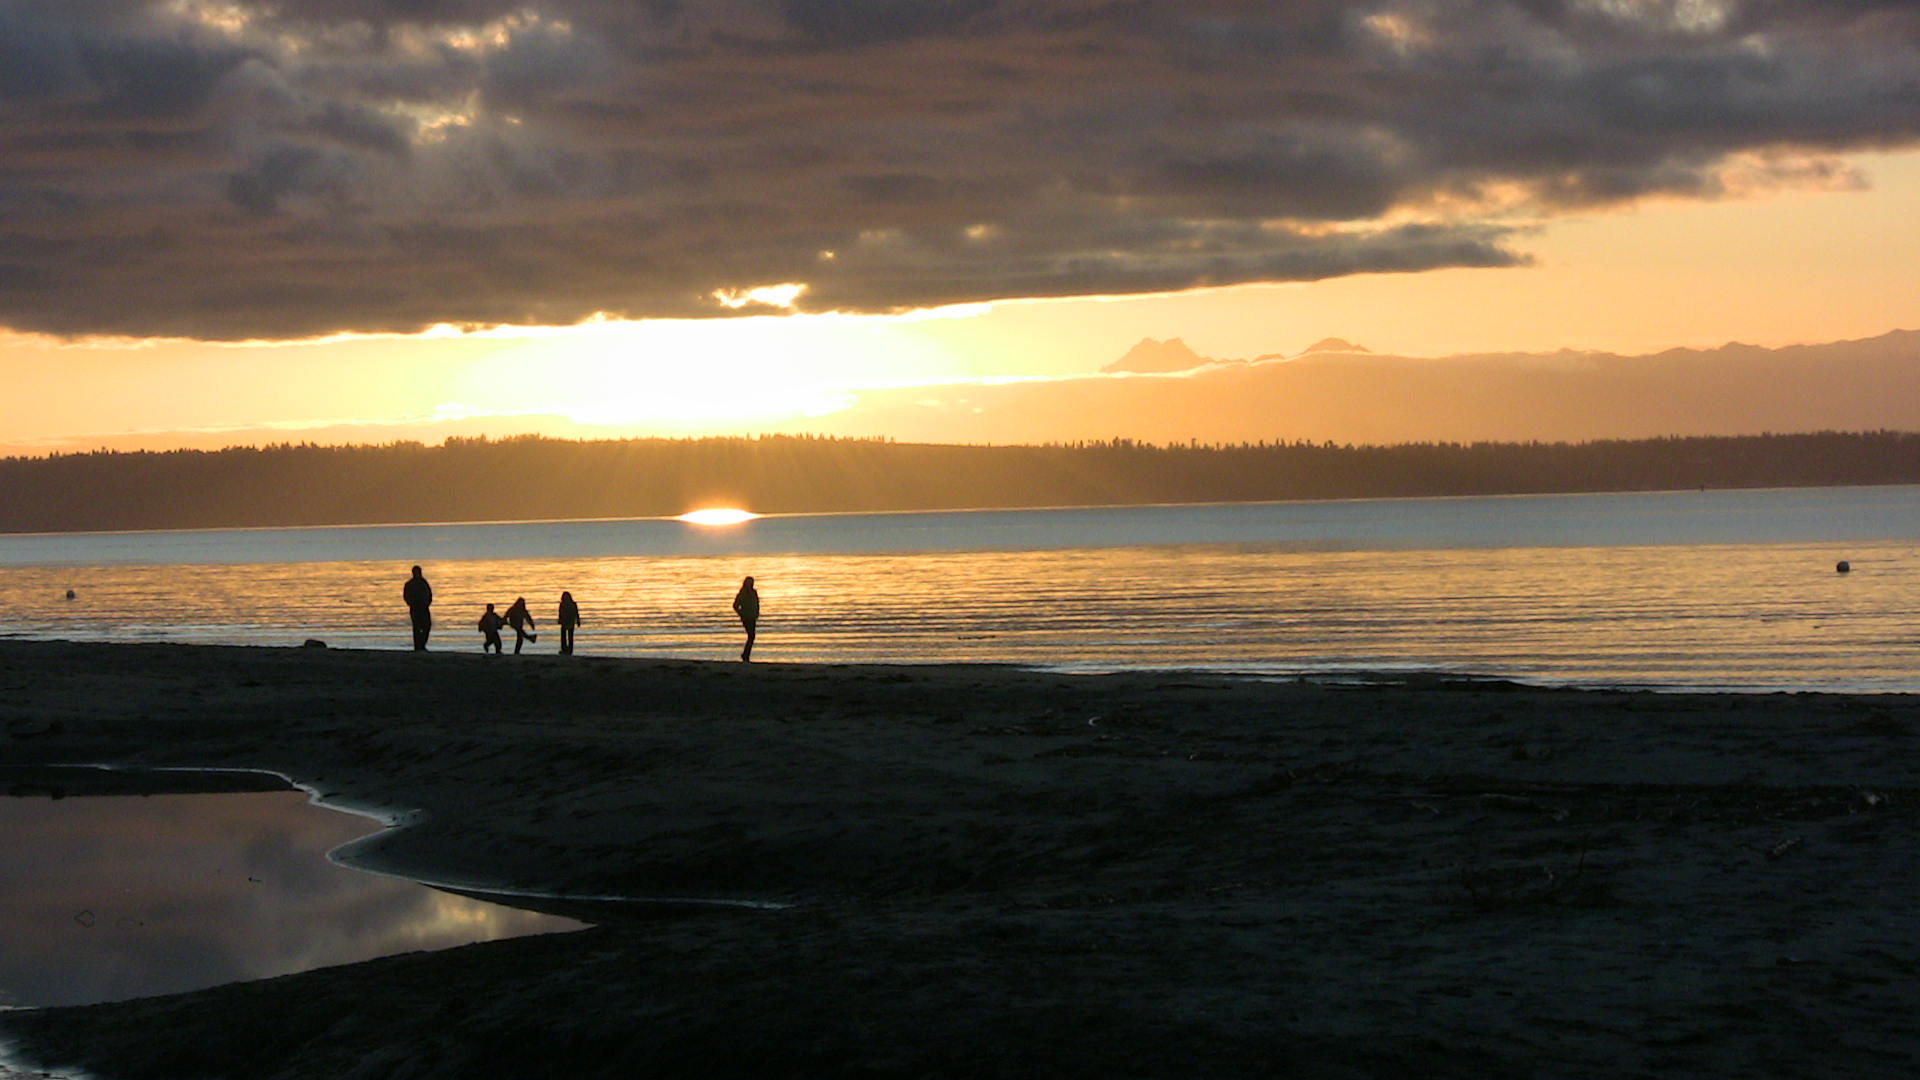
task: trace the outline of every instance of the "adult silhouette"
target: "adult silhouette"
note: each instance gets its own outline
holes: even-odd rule
[[[411,571],[411,576],[403,587],[403,599],[409,610],[412,627],[413,650],[425,651],[432,624],[430,609],[433,596],[430,583],[424,578],[422,568],[416,564]]]
[[[760,603],[753,577],[749,576],[744,579],[743,583],[732,602],[732,608],[739,617],[746,632],[746,641],[741,653],[741,661],[749,661],[755,643],[757,623],[760,612]]]
[[[503,647],[500,630],[506,623],[495,610],[495,605],[489,602],[478,622],[478,630],[483,636],[483,653],[501,654]]]
[[[516,655],[520,653],[524,643],[530,641],[537,642],[537,636],[531,632],[535,627],[534,621],[527,608],[524,597],[517,597],[513,604],[509,607],[504,616],[505,622],[514,629],[516,635],[515,650]]]
[[[574,639],[575,629],[581,621],[578,607],[570,592],[564,590],[559,601],[557,620],[561,636],[559,650],[562,655],[572,655],[574,648]]]

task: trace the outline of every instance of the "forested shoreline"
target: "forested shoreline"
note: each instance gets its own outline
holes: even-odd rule
[[[534,437],[350,446],[287,444],[208,451],[98,452],[0,459],[0,532],[26,532],[668,516],[709,505],[739,506],[763,513],[884,511],[1086,505],[1920,483],[1920,433],[1884,431],[1547,443],[1428,443],[1374,446],[1293,443],[1156,445],[1122,440],[1040,445],[955,445],[799,436],[576,441]]]

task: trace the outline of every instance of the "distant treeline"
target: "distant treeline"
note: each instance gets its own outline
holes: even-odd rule
[[[98,452],[0,460],[0,532],[665,516],[711,505],[737,506],[763,513],[901,510],[1787,486],[1920,483],[1920,433],[1884,432],[1612,440],[1571,444],[1503,443],[1354,446],[1296,443],[1152,445],[1125,440],[1046,445],[968,446],[794,436],[576,441],[531,437],[345,447],[293,444],[214,451]]]

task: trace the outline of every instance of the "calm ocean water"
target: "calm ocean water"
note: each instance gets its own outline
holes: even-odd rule
[[[410,564],[423,563],[436,591],[434,649],[477,651],[480,609],[524,595],[546,631],[563,588],[582,604],[581,654],[726,659],[737,654],[739,634],[727,606],[742,576],[756,576],[765,606],[756,660],[846,662],[998,662],[1079,671],[1186,668],[1282,676],[1462,673],[1548,684],[1748,689],[1920,690],[1920,487],[1881,487],[774,517],[728,527],[699,527],[669,519],[0,536],[0,635],[25,638],[287,645],[317,637],[336,647],[403,649],[409,642],[400,589]],[[557,636],[543,633],[533,652],[552,653]]]

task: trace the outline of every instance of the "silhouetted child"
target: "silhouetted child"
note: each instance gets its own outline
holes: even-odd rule
[[[535,625],[523,597],[518,597],[505,613],[505,620],[516,632],[515,653],[520,654],[524,643],[530,641],[537,642],[537,636],[531,632]]]
[[[496,612],[493,604],[487,603],[484,614],[479,619],[478,628],[483,637],[483,652],[502,653],[503,645],[500,630],[506,623]]]
[[[575,628],[581,621],[578,607],[570,592],[564,591],[560,596],[557,620],[561,635],[559,650],[562,655],[569,655],[573,654]]]
[[[739,617],[746,632],[746,641],[741,654],[741,661],[749,661],[756,636],[757,623],[760,612],[760,604],[753,577],[747,576],[732,602],[732,608]]]

